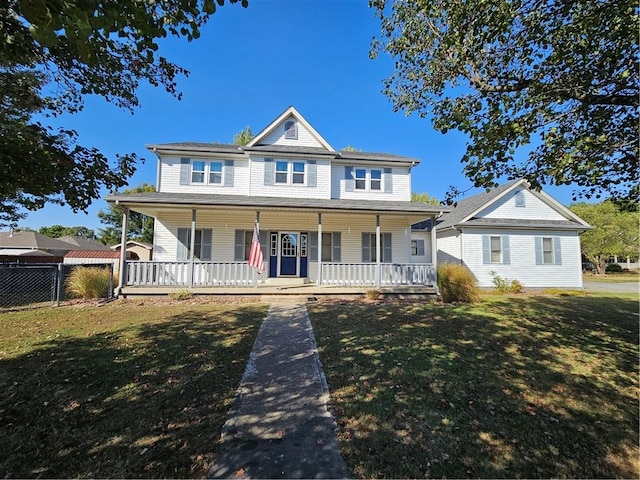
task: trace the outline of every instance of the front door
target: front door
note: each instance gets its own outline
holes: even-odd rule
[[[280,233],[280,270],[279,274],[282,276],[298,276],[299,243],[299,237],[298,233]]]

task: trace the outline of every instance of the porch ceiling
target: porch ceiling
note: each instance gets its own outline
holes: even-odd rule
[[[380,201],[336,199],[292,198],[231,195],[207,194],[170,193],[162,192],[143,192],[143,193],[124,195],[110,195],[105,198],[108,202],[117,204],[154,217],[159,210],[171,208],[206,209],[230,209],[272,211],[305,211],[323,213],[333,212],[338,213],[362,213],[409,216],[425,219],[441,213],[450,211],[451,207],[437,206],[414,202]]]

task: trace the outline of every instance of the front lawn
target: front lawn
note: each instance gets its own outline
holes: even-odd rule
[[[331,394],[331,400],[340,429],[339,436],[343,454],[355,478],[591,478],[639,478],[638,295],[542,296],[489,296],[479,305],[377,305],[320,303],[309,310]]]
[[[67,307],[0,313],[0,478],[88,478],[203,477],[211,465],[221,431],[260,324],[266,313],[265,305],[221,305],[187,304],[145,305],[140,302],[116,302],[104,307]]]
[[[589,281],[600,282],[615,283],[640,282],[640,273],[637,271],[634,272],[608,273],[601,275],[596,275],[591,273],[587,273],[583,274],[583,280],[588,282]]]

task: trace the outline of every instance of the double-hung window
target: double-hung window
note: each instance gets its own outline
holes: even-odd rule
[[[490,236],[490,253],[491,263],[502,263],[502,253],[501,236]]]
[[[275,184],[289,184],[288,178],[289,166],[289,162],[283,161],[276,161],[275,178]]]
[[[222,184],[223,163],[221,162],[214,161],[209,163],[209,184]]]
[[[202,161],[192,161],[191,178],[191,183],[205,183],[205,178],[206,162]]]
[[[370,190],[380,191],[381,190],[382,180],[382,170],[377,169],[374,169],[370,170]]]
[[[415,239],[411,240],[411,255],[414,256],[424,256],[425,254],[425,243],[424,239]]]
[[[365,169],[355,169],[355,189],[358,190],[366,190],[367,178],[367,170]]]

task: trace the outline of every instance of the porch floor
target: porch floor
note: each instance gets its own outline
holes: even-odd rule
[[[119,292],[118,296],[124,297],[168,295],[174,292],[188,290],[194,295],[225,296],[286,297],[290,296],[294,297],[361,297],[367,291],[375,288],[371,286],[319,286],[314,284],[294,285],[260,285],[256,286],[240,287],[229,287],[219,286],[205,287],[201,286],[190,288],[183,286],[125,286]],[[389,286],[378,289],[383,296],[414,297],[429,297],[437,295],[436,288],[431,286]]]

